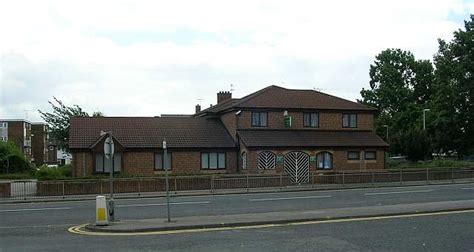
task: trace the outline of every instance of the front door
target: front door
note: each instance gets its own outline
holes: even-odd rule
[[[300,184],[309,182],[309,159],[310,161],[309,155],[303,152],[295,151],[286,154],[284,161],[284,170],[285,174],[289,175],[290,182],[294,184]]]

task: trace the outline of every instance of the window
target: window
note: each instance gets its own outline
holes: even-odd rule
[[[259,153],[258,158],[258,169],[265,170],[274,170],[276,166],[276,155],[273,153],[268,151],[264,151],[264,152]]]
[[[109,173],[112,168],[114,172],[119,172],[121,171],[121,167],[122,159],[121,153],[116,153],[115,152],[113,161],[110,159],[105,158],[103,154],[101,153],[95,155],[95,172],[98,173]]]
[[[226,167],[226,157],[225,153],[209,152],[211,153],[201,153],[201,168],[204,169],[225,169]]]
[[[348,151],[347,155],[347,159],[350,160],[358,160],[360,159],[360,155],[359,151]]]
[[[304,113],[304,127],[311,127],[315,128],[319,127],[319,113]]]
[[[332,159],[332,154],[328,152],[322,152],[317,155],[317,168],[320,169],[331,169],[333,168]]]
[[[247,168],[247,156],[246,152],[243,152],[241,155],[241,166],[242,170],[246,170]]]
[[[166,166],[164,162],[165,162],[163,153],[156,153],[155,156],[155,167],[154,165],[155,170],[164,170],[164,168],[168,168],[166,169],[170,170],[172,169],[172,156],[170,152],[167,152],[166,159]]]
[[[368,160],[376,160],[376,151],[365,151],[365,159]]]
[[[268,116],[267,112],[252,112],[251,125],[253,127],[267,127],[267,122]]]
[[[343,114],[343,128],[356,128],[357,126],[357,114]]]

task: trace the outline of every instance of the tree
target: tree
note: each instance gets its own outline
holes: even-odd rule
[[[474,16],[471,14],[471,21],[465,21],[465,30],[459,30],[455,32],[453,40],[449,42],[440,39],[438,53],[434,57],[435,69],[435,86],[436,94],[433,100],[433,105],[435,109],[434,123],[435,145],[440,152],[457,152],[459,158],[466,154],[474,152]]]
[[[411,129],[403,136],[402,145],[403,149],[407,156],[407,159],[411,161],[426,160],[424,159],[429,158],[432,152],[431,147],[431,140],[428,135],[427,131],[418,129]]]
[[[69,131],[70,123],[70,119],[74,117],[89,117],[89,114],[77,105],[67,106],[61,101],[55,97],[53,97],[54,101],[48,101],[52,107],[53,111],[51,112],[45,112],[38,110],[42,118],[48,125],[50,138],[60,145],[62,147],[68,148]],[[95,117],[102,117],[105,115],[101,112],[94,112],[93,115]]]
[[[7,173],[14,173],[28,171],[31,167],[25,156],[18,147],[14,143],[9,141],[5,142],[0,141],[0,172]]]
[[[362,89],[361,94],[362,98],[361,102],[377,109],[375,124],[376,132],[381,136],[385,136],[385,131],[384,124],[389,127],[391,136],[390,141],[391,146],[390,151],[394,153],[406,154],[402,142],[403,138],[410,129],[421,127],[422,110],[426,107],[432,95],[433,67],[429,60],[416,60],[414,56],[411,52],[398,49],[386,49],[376,56],[374,63],[370,67],[370,89]]]

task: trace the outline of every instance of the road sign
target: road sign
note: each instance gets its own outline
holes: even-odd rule
[[[104,144],[104,154],[107,159],[110,159],[114,154],[114,144],[113,140],[111,136],[108,136],[105,141]]]

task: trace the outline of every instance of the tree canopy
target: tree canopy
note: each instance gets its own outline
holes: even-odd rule
[[[439,153],[456,153],[460,156],[474,152],[474,30],[474,19],[472,15],[470,20],[465,22],[465,28],[454,32],[454,37],[452,41],[439,40],[439,49],[432,60],[418,60],[411,52],[399,49],[386,49],[377,55],[374,62],[370,67],[370,88],[361,90],[362,103],[377,108],[375,127],[378,134],[385,137],[385,127],[389,127],[390,139],[385,139],[391,144],[390,151],[394,154],[400,154],[409,155],[413,150],[410,145],[417,144],[421,145],[421,142],[412,140],[421,139],[426,150],[416,150],[422,154],[413,159],[418,159],[433,150]],[[426,114],[426,132],[421,132],[423,121],[423,109],[431,109]]]
[[[48,101],[52,108],[52,112],[45,112],[38,110],[41,115],[42,119],[48,124],[50,139],[56,142],[59,146],[63,147],[68,148],[69,131],[70,123],[70,119],[74,117],[89,117],[89,114],[83,110],[80,106],[76,105],[71,106],[67,106],[60,100],[53,96],[53,101]],[[98,111],[93,113],[92,117],[102,117],[105,115],[101,112]]]

